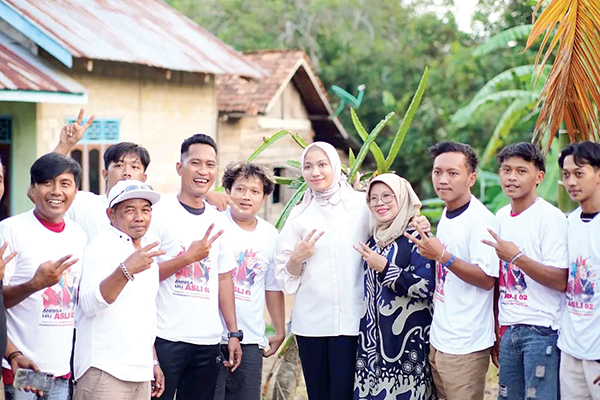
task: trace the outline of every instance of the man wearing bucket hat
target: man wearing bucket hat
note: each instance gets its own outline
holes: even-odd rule
[[[160,396],[164,389],[164,382],[153,349],[156,331],[156,296],[159,285],[159,267],[154,258],[165,253],[156,249],[158,242],[151,242],[145,235],[152,219],[152,207],[160,198],[159,193],[143,182],[132,180],[124,180],[117,183],[109,192],[107,213],[111,226],[95,238],[87,247],[83,257],[83,271],[80,289],[80,308],[82,312],[79,317],[74,363],[76,383],[74,395],[75,400],[92,398],[108,400],[118,398],[141,399],[147,400],[151,396]]]

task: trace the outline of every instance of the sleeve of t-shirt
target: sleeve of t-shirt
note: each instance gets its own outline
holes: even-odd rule
[[[468,243],[470,255],[470,263],[478,265],[486,275],[497,278],[499,275],[499,260],[493,247],[482,243],[482,239],[494,241],[488,229],[498,232],[499,225],[494,216],[490,214],[490,216],[481,216],[476,220],[472,220],[470,234]]]
[[[562,269],[568,269],[568,263],[567,237],[568,227],[568,223],[566,218],[561,212],[557,210],[556,215],[544,218],[541,231],[542,235],[542,245],[541,252],[543,259],[541,263],[547,265]]]
[[[281,288],[275,277],[275,254],[277,250],[278,234],[275,234],[270,238],[274,243],[269,254],[267,270],[265,281],[265,291],[281,291]]]
[[[85,314],[92,317],[96,315],[101,311],[110,306],[103,297],[100,290],[100,283],[114,271],[112,264],[105,255],[97,250],[101,248],[92,242],[85,250],[82,260],[82,274],[80,282],[79,297],[79,305]],[[105,250],[103,247],[103,253]]]

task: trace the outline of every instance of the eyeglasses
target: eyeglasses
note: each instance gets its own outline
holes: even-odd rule
[[[387,204],[392,203],[395,197],[394,194],[390,193],[386,193],[381,196],[379,196],[373,195],[369,197],[369,201],[368,203],[371,207],[375,206],[379,203],[380,199],[382,203]]]
[[[115,196],[113,197],[113,201],[123,194],[131,191],[138,190],[153,190],[152,186],[147,184],[143,184],[141,185],[130,185],[126,187],[119,193]]]

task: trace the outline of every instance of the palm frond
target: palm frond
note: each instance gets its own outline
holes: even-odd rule
[[[504,71],[488,81],[476,94],[473,99],[473,102],[495,91],[500,85],[518,81],[519,83],[523,82],[531,82],[533,75],[539,75],[539,73],[533,65],[522,65]],[[551,68],[551,65],[547,65],[542,72],[540,82],[543,86]],[[527,88],[535,89],[533,85]]]
[[[542,105],[533,137],[548,150],[560,126],[564,121],[570,141],[589,140],[598,140],[598,128],[600,119],[598,109],[600,102],[600,8],[597,0],[552,0],[547,6],[534,24],[526,46],[527,49],[543,34],[543,40],[535,64],[544,66],[554,50],[558,45],[557,55],[550,73],[542,90],[538,105]],[[534,12],[534,16],[544,2],[540,0]],[[550,38],[556,29],[554,38]]]
[[[473,51],[473,55],[476,57],[481,57],[490,53],[498,49],[505,48],[513,41],[527,38],[531,32],[533,25],[521,25],[507,29],[492,36]]]
[[[468,105],[460,109],[451,117],[451,121],[461,127],[466,126],[477,109],[488,102],[496,102],[509,99],[512,100],[523,99],[527,99],[530,101],[534,101],[539,97],[539,92],[533,92],[526,90],[504,90],[502,91],[494,92],[476,100],[472,100]]]

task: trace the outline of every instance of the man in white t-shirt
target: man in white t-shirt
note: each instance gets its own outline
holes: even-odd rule
[[[229,332],[229,359],[224,362],[234,370],[240,365],[242,352],[240,345],[243,335],[238,329],[235,314],[234,291],[232,276],[230,272],[236,265],[233,255],[226,247],[226,234],[213,241],[208,257],[189,264],[161,282],[157,299],[157,337],[155,345],[159,360],[165,375],[165,398],[172,399],[176,390],[178,398],[213,400],[221,360],[220,345],[223,328],[219,313],[220,309]],[[217,171],[216,144],[212,138],[203,134],[195,134],[181,144],[181,158],[176,167],[181,179],[181,189],[177,195],[163,197],[153,210],[153,222],[168,227],[179,242],[178,246],[169,249],[165,260],[187,251],[191,243],[200,239],[205,232],[227,230],[227,218],[216,209],[206,204],[204,199],[215,180]]]
[[[436,274],[436,291],[434,299],[434,312],[430,335],[431,346],[430,361],[438,397],[450,400],[483,400],[487,372],[489,365],[491,349],[494,343],[493,290],[498,274],[498,260],[493,250],[480,241],[491,237],[487,229],[497,229],[493,214],[477,199],[471,195],[470,189],[476,181],[477,156],[474,150],[466,144],[451,142],[441,142],[430,148],[429,152],[434,161],[432,179],[435,191],[446,205],[437,228],[437,237],[427,236],[417,227],[422,240],[406,234],[417,245],[421,256],[437,261]]]
[[[561,350],[560,371],[560,379],[561,395],[563,399],[582,400],[600,400],[600,243],[598,239],[600,232],[600,168],[600,144],[587,141],[568,145],[563,149],[559,157],[559,165],[562,169],[563,182],[572,200],[578,202],[580,207],[571,213],[568,220],[568,252],[569,266],[568,281],[566,293],[567,309],[563,316],[558,342],[558,346]]]
[[[490,232],[495,240],[484,242],[495,249],[500,261],[498,315],[501,337],[499,351],[499,398],[506,399],[541,398],[549,400],[558,399],[558,374],[559,352],[557,347],[558,331],[564,303],[564,293],[567,282],[567,245],[566,241],[567,219],[561,211],[537,196],[536,187],[544,180],[545,168],[544,157],[540,150],[530,143],[523,142],[507,146],[497,155],[500,164],[499,174],[504,194],[510,198],[510,204],[498,210],[496,216],[499,223],[499,231]]]
[[[261,400],[262,358],[274,355],[285,338],[285,310],[283,293],[275,280],[274,261],[278,236],[278,230],[266,221],[256,215],[274,187],[274,178],[266,168],[250,163],[234,163],[227,166],[222,179],[226,191],[237,205],[237,209],[227,209],[229,249],[237,261],[236,266],[231,272],[234,283],[236,312],[238,327],[245,333],[241,344],[244,357],[238,369],[232,373],[226,366],[221,367],[214,400]],[[275,333],[268,340],[265,336],[265,325],[264,314],[265,302],[275,328]],[[224,323],[223,341],[227,339],[227,329]],[[227,355],[227,348],[223,345],[222,349]]]
[[[70,375],[69,359],[71,355],[74,318],[81,267],[80,259],[86,243],[85,233],[78,225],[64,216],[75,198],[82,171],[74,160],[52,152],[37,159],[30,169],[31,181],[30,192],[35,204],[35,209],[4,220],[0,223],[1,243],[8,242],[8,251],[18,251],[17,256],[6,266],[3,292],[7,315],[8,337],[21,352],[35,363],[44,372],[52,373],[55,377],[52,399],[67,399],[69,395],[68,379]],[[6,385],[5,391],[7,399],[36,399],[36,394],[17,391],[12,385]],[[11,365],[4,361],[5,377],[12,379]],[[43,398],[48,398],[49,393],[45,393]]]
[[[84,400],[92,398],[99,400],[110,400],[120,398],[147,400],[151,395],[159,398],[164,389],[164,380],[153,351],[156,329],[156,296],[159,284],[159,267],[153,258],[164,253],[155,249],[159,242],[149,242],[145,235],[149,227],[152,216],[152,207],[160,198],[159,194],[140,181],[128,180],[120,182],[110,190],[107,213],[111,226],[98,235],[87,247],[82,260],[84,267],[80,287],[80,307],[83,313],[79,315],[74,362],[76,384],[74,400]]]

